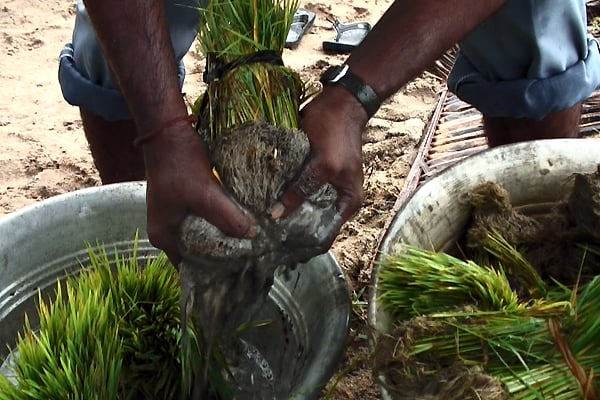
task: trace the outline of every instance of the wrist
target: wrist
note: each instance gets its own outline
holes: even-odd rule
[[[326,85],[319,96],[312,102],[306,105],[318,108],[322,111],[327,110],[328,114],[334,115],[339,124],[360,127],[361,131],[367,125],[369,118],[367,112],[359,101],[349,92],[344,88],[338,85]]]
[[[208,160],[206,145],[191,123],[182,118],[184,121],[165,126],[161,132],[151,140],[143,144],[140,148],[143,152],[146,163],[146,168],[147,172],[158,173],[163,173],[159,170],[164,169],[168,170],[177,169],[177,165],[182,165],[187,163],[193,158]]]
[[[369,85],[360,77],[354,73],[346,63],[345,65],[331,67],[324,72],[320,79],[324,87],[331,86],[338,86],[346,90],[362,107],[370,119],[375,114],[381,105],[381,101],[373,88]]]
[[[193,115],[186,115],[188,114],[175,117],[168,120],[153,130],[148,133],[139,136],[135,139],[133,143],[135,147],[140,147],[143,145],[152,141],[156,138],[162,135],[171,128],[179,124],[189,123],[193,124],[197,122],[197,117]]]

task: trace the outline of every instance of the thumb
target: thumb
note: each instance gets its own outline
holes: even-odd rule
[[[304,201],[319,190],[326,182],[317,171],[315,167],[309,163],[302,171],[297,178],[290,182],[285,190],[279,198],[277,202],[272,205],[268,212],[269,216],[273,219],[278,219],[286,217],[299,207]]]

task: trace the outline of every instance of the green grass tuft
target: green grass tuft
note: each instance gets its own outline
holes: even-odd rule
[[[194,372],[184,371],[182,360],[187,361],[193,354],[182,354],[180,316],[180,304],[181,292],[177,273],[163,252],[140,265],[136,244],[130,256],[120,256],[117,252],[110,258],[103,246],[89,247],[89,265],[79,275],[57,284],[56,299],[39,299],[40,328],[35,330],[28,321],[18,340],[14,368],[17,385],[0,374],[0,400],[61,400],[68,399],[95,400],[180,399],[185,388],[183,378]],[[216,392],[230,393],[222,374],[222,362],[211,367],[211,373],[220,379]],[[190,328],[190,338],[195,342],[194,331]],[[190,346],[189,352],[197,350],[197,346]]]
[[[380,265],[378,302],[393,318],[395,325],[394,332],[381,339],[376,356],[381,359],[378,370],[396,383],[390,390],[419,390],[432,383],[444,387],[448,381],[463,379],[462,368],[479,368],[502,385],[506,397],[514,400],[598,398],[600,383],[595,377],[600,369],[600,276],[571,288],[561,285],[546,284],[517,250],[493,232],[488,239],[486,250],[500,259],[502,265],[493,267],[478,265],[471,261],[463,261],[445,253],[423,250],[407,245],[398,253],[384,258]],[[511,269],[511,276],[526,288],[526,296],[522,299],[512,288],[504,268]],[[485,389],[473,386],[471,392]]]

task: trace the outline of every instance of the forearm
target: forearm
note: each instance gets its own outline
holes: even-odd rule
[[[381,100],[385,100],[430,65],[449,48],[497,10],[506,0],[396,0],[359,46],[346,61],[352,72],[372,87]],[[288,216],[305,198],[302,189],[303,182],[330,183],[338,193],[336,206],[345,221],[360,208],[364,197],[362,162],[362,132],[369,118],[368,112],[350,91],[338,84],[326,84],[322,92],[302,109],[301,127],[311,141],[311,155],[299,177],[290,184],[271,211],[271,217],[278,218]]]
[[[147,133],[171,119],[187,112],[181,93],[177,76],[176,63],[169,34],[162,0],[84,0],[86,8],[107,59],[130,110],[140,134]]]
[[[505,0],[396,0],[381,18],[361,44],[352,54],[347,61],[353,72],[365,80],[375,91],[382,100],[389,97],[429,66],[447,50],[470,32],[505,3]]]

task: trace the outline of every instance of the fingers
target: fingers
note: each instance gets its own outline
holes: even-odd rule
[[[177,235],[173,233],[169,234],[164,234],[161,228],[159,232],[155,229],[150,228],[149,224],[148,232],[150,243],[155,247],[162,250],[167,256],[169,260],[173,265],[177,267],[181,261],[182,258],[179,250],[178,239]]]
[[[156,207],[152,197],[147,196],[147,230],[150,243],[157,248],[163,250],[173,265],[177,266],[181,260],[181,255],[179,249],[178,233],[179,225],[178,221],[179,217],[160,212],[163,207]]]
[[[254,238],[258,230],[256,221],[226,194],[216,180],[212,182],[210,181],[202,185],[187,186],[183,193],[170,192],[162,187],[158,190],[148,181],[147,208],[147,227],[149,239],[152,245],[164,251],[172,263],[176,266],[181,261],[180,244],[181,225],[184,219],[190,214],[195,215],[204,219],[228,236],[239,238]]]
[[[338,196],[336,202],[336,208],[341,215],[343,222],[348,221],[360,208],[364,200],[364,192],[362,186],[362,180],[360,185],[349,191],[343,190],[338,190]]]
[[[153,142],[153,146],[146,146],[144,155],[146,163],[147,187],[147,209],[148,217],[147,228],[151,244],[165,251],[171,262],[178,263],[181,259],[179,247],[181,224],[188,215],[194,215],[203,218],[226,235],[237,238],[253,237],[257,233],[256,223],[250,215],[228,197],[213,172],[206,144],[200,139],[191,126],[181,124],[174,126],[171,134],[162,136]],[[176,154],[178,157],[170,157],[169,154]]]
[[[286,189],[277,202],[269,209],[269,214],[272,219],[277,219],[286,217],[308,198],[319,190],[327,181],[317,171],[313,164],[309,163],[295,180],[289,183]]]
[[[238,238],[252,239],[256,236],[258,227],[255,219],[222,190],[218,184],[206,190],[204,200],[208,204],[205,206],[198,206],[194,204],[190,211],[192,214],[200,216],[216,227],[227,236]]]
[[[303,203],[307,199],[314,194],[326,184],[330,184],[336,189],[337,197],[335,205],[344,222],[351,218],[358,210],[362,204],[364,197],[362,185],[362,171],[350,172],[346,171],[335,174],[320,173],[316,164],[309,163],[296,180],[292,181],[288,186],[277,202],[273,205],[269,211],[269,215],[273,219],[285,218],[289,215]]]

